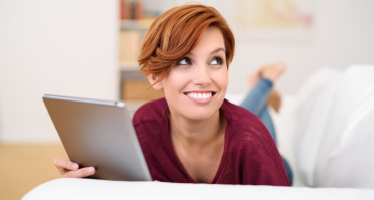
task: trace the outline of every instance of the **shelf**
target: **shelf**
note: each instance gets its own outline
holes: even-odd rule
[[[154,19],[152,18],[148,19],[136,20],[123,20],[119,23],[121,23],[121,30],[132,30],[145,31],[143,32],[147,31],[151,24],[153,23]]]
[[[140,68],[137,62],[126,62],[120,64],[120,68],[121,80],[146,80],[146,77],[141,73],[136,73]]]
[[[120,71],[138,71],[140,68],[138,63],[136,62],[121,62],[119,67]]]

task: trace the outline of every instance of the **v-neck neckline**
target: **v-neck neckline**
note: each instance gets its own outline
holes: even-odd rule
[[[179,167],[180,167],[184,174],[191,183],[200,183],[196,181],[189,175],[189,174],[181,162],[176,153],[171,142],[171,140],[169,130],[169,120],[166,114],[169,108],[167,107],[164,111],[165,122],[164,127],[166,130],[163,135],[164,141],[168,149],[170,150],[172,158],[174,159],[178,166]],[[219,166],[217,171],[211,183],[209,184],[215,184],[217,181],[223,170],[224,169],[227,157],[229,145],[229,137],[230,131],[229,126],[230,128],[231,124],[228,117],[226,117],[225,109],[222,109],[222,112],[226,119],[227,123],[225,131],[224,140],[224,147]],[[225,105],[222,105],[220,109],[221,111],[221,108]]]

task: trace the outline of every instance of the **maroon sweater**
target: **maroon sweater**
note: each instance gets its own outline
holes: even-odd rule
[[[283,163],[273,139],[267,129],[258,117],[244,108],[231,104],[225,99],[221,107],[221,109],[227,121],[227,127],[225,132],[224,145],[224,149],[218,170],[212,182],[215,184],[241,184],[290,186]],[[165,112],[169,109],[165,98],[161,98],[145,105],[138,109],[133,119],[133,123],[144,155],[153,180],[158,180],[164,182],[187,183],[197,183],[188,174],[176,155],[171,143],[168,131],[168,119]]]

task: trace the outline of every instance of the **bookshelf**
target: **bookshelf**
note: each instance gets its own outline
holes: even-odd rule
[[[149,83],[144,74],[134,73],[140,69],[137,61],[140,53],[140,44],[142,39],[150,26],[158,15],[159,12],[155,11],[144,10],[144,0],[119,0],[120,6],[120,21],[119,36],[119,61],[120,83],[120,96],[122,100],[129,101],[146,101],[162,97],[164,92],[155,90],[151,88]]]

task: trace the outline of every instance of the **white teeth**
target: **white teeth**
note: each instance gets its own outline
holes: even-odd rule
[[[194,98],[208,98],[212,96],[212,92],[203,92],[205,93],[199,92],[201,93],[195,92],[190,92],[185,95],[190,96]]]

